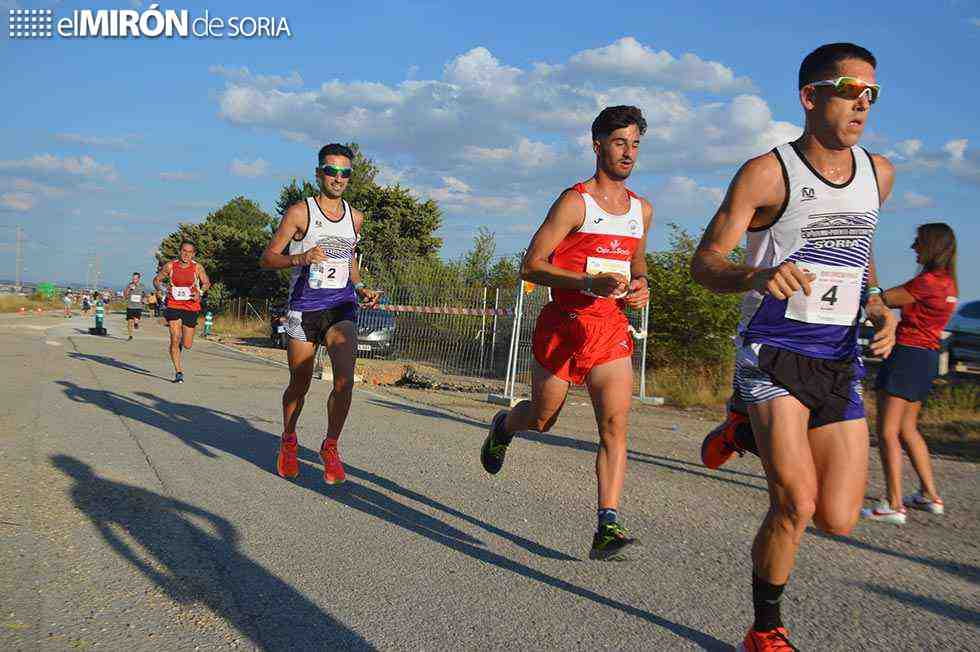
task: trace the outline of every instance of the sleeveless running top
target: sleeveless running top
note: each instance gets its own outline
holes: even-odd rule
[[[782,144],[773,150],[782,168],[786,191],[783,207],[771,226],[748,230],[747,237],[747,263],[756,267],[774,267],[788,260],[818,276],[811,284],[811,296],[807,297],[800,290],[787,300],[779,300],[768,294],[750,291],[743,298],[739,334],[743,344],[762,343],[817,358],[839,360],[852,358],[858,353],[857,324],[867,285],[867,276],[873,236],[877,225],[880,203],[875,169],[870,154],[858,146],[852,146],[853,174],[849,181],[839,184],[828,181],[813,168],[796,145]]]
[[[563,269],[594,274],[605,272],[619,273],[629,279],[631,275],[630,263],[643,234],[643,206],[637,195],[627,189],[630,199],[630,207],[627,213],[620,215],[611,214],[602,209],[586,189],[583,183],[578,183],[572,189],[581,195],[585,203],[585,217],[581,227],[564,238],[549,258],[550,263]],[[578,314],[602,317],[621,309],[626,304],[619,298],[598,297],[581,290],[553,288],[551,292],[552,300],[563,309]]]
[[[290,240],[288,251],[290,255],[302,253],[317,245],[323,249],[328,260],[307,266],[293,268],[290,286],[289,310],[308,311],[329,309],[345,303],[356,302],[356,296],[350,277],[351,265],[358,236],[355,232],[349,204],[342,199],[343,214],[336,222],[325,215],[312,196],[306,199],[308,219],[306,232],[302,240]]]
[[[200,299],[193,299],[192,288],[200,288],[196,273],[197,265],[196,261],[192,261],[187,267],[182,267],[180,261],[172,261],[170,280],[170,287],[168,291],[166,305],[170,308],[197,312],[201,310]]]

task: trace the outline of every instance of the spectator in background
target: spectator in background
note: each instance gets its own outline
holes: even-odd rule
[[[944,504],[936,488],[927,445],[918,428],[918,415],[937,375],[941,333],[955,310],[957,301],[956,260],[956,241],[954,231],[946,223],[928,223],[918,227],[916,238],[911,247],[916,253],[916,262],[921,265],[921,272],[906,283],[883,292],[883,298],[889,308],[901,308],[901,319],[896,332],[896,344],[890,357],[883,361],[877,377],[877,430],[880,453],[888,494],[877,507],[862,510],[862,515],[869,519],[900,525],[906,523],[906,508],[910,507],[938,515],[944,514]],[[903,443],[921,483],[919,491],[903,498],[901,484]]]

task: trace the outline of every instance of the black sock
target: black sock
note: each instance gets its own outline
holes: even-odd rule
[[[504,425],[506,421],[506,416],[496,423],[493,435],[494,442],[499,445],[507,445],[513,440],[514,433],[509,433],[504,430]]]
[[[618,514],[616,509],[608,508],[600,508],[597,513],[598,521],[598,529],[601,529],[604,525],[618,521]]]
[[[734,438],[737,444],[743,449],[757,456],[759,453],[752,428],[751,423],[742,423],[735,427]]]
[[[752,628],[756,631],[768,631],[784,626],[781,619],[780,604],[781,598],[785,585],[773,585],[760,578],[753,572],[752,587],[755,623]]]

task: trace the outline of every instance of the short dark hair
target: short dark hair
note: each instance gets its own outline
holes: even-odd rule
[[[185,239],[181,241],[179,248],[181,248],[186,244],[187,244],[191,246],[196,250],[196,244],[188,239]]]
[[[849,59],[857,59],[868,63],[875,69],[877,62],[873,54],[865,48],[852,43],[833,43],[820,46],[804,58],[799,70],[799,89],[809,84],[829,78],[837,71],[838,64]]]
[[[140,276],[141,278],[141,273],[139,272],[133,272],[133,275],[138,276]]]
[[[353,161],[354,157],[354,151],[349,147],[339,143],[332,143],[324,146],[319,150],[318,157],[318,166],[322,166],[326,156],[335,155],[344,156]]]
[[[592,125],[592,140],[600,140],[617,130],[635,124],[639,129],[641,136],[646,132],[647,123],[640,109],[634,106],[621,105],[604,108],[595,119]]]

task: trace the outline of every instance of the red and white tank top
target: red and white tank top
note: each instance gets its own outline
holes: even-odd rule
[[[176,309],[199,312],[201,308],[200,300],[193,298],[192,288],[199,288],[196,272],[197,265],[194,260],[186,267],[182,267],[180,261],[173,261],[171,268],[170,286],[167,296],[167,307]]]
[[[627,213],[620,215],[611,214],[602,209],[586,189],[583,183],[578,183],[572,188],[581,195],[585,204],[585,217],[582,225],[578,230],[567,235],[549,257],[549,262],[558,267],[572,271],[593,274],[608,272],[620,273],[629,279],[631,275],[630,266],[634,254],[643,234],[643,208],[639,197],[629,190],[630,207]],[[571,312],[594,316],[604,316],[621,309],[624,304],[621,297],[617,298],[598,297],[581,290],[553,288],[551,292],[553,302]]]

